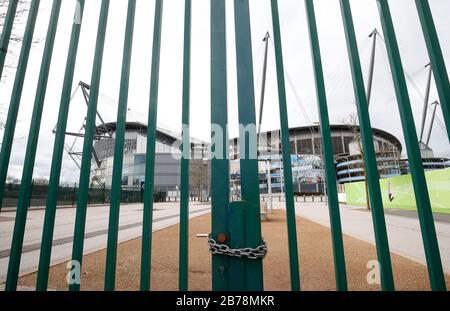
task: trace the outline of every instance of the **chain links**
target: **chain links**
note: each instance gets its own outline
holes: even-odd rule
[[[263,244],[256,248],[250,248],[232,249],[228,246],[224,244],[220,244],[213,239],[212,236],[209,236],[208,241],[209,248],[209,252],[214,255],[221,255],[230,257],[241,258],[246,258],[251,260],[264,259],[268,253],[268,249],[266,241],[263,240]]]

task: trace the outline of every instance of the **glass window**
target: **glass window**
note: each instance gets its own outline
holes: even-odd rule
[[[314,141],[315,155],[321,156],[323,154],[322,147],[322,140],[319,138],[315,138]]]
[[[383,142],[382,141],[378,141],[378,151],[381,152],[385,151]]]
[[[267,136],[267,151],[270,152],[271,152],[271,146],[272,140],[270,132]]]
[[[290,150],[292,151],[290,151],[292,155],[295,155],[296,154],[296,150],[295,143],[296,142],[292,141],[290,143]]]
[[[137,140],[135,139],[126,139],[124,145],[124,154],[132,154],[136,152],[137,148]]]
[[[342,142],[342,138],[340,137],[332,137],[332,139],[333,151],[335,155],[338,154],[343,154],[344,152],[343,144]]]
[[[350,147],[349,147],[350,145],[353,141],[354,140],[353,137],[344,137],[344,141],[345,153],[350,153]]]
[[[135,158],[135,165],[145,164],[146,162],[146,156],[144,155],[136,155]]]
[[[306,139],[304,140],[300,140],[297,142],[298,154],[301,155],[312,155],[313,153],[313,149],[312,140],[310,139]]]

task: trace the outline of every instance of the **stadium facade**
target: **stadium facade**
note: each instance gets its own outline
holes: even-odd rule
[[[180,149],[175,147],[180,140],[181,137],[175,133],[158,128],[156,132],[155,167],[155,178],[154,182],[155,192],[167,195],[178,192],[179,188],[181,163],[178,159],[181,157]],[[147,126],[143,124],[135,122],[130,122],[126,124],[123,168],[122,179],[122,189],[130,191],[141,191],[145,186],[145,176],[147,141]],[[106,189],[111,189],[114,158],[116,123],[108,123],[97,127],[97,136],[103,138],[97,140],[94,147],[98,160],[93,163],[92,169],[94,178],[106,187]],[[208,149],[205,143],[193,139],[191,142],[191,150],[195,159],[202,159],[206,157],[205,151]],[[191,175],[198,175],[200,171],[204,176],[201,177],[202,180],[208,180],[209,170],[205,166],[202,160],[191,168],[196,171],[191,173]],[[202,187],[201,182],[197,182],[197,185],[192,186],[192,192],[198,192],[207,191],[208,185],[203,186],[206,190],[197,190]]]
[[[319,125],[294,128],[290,129],[290,145],[292,157],[295,193],[322,193],[324,189],[324,167],[322,159],[322,142]],[[347,125],[332,125],[331,129],[333,150],[335,158],[338,183],[342,184],[364,180],[363,158],[360,151],[354,127]],[[173,146],[180,146],[180,135],[163,129],[157,129],[156,135],[155,172],[155,191],[165,193],[177,192],[180,179],[180,149]],[[139,190],[144,186],[147,139],[147,126],[141,123],[131,122],[126,124],[126,133],[122,182],[123,189]],[[268,192],[269,184],[273,192],[283,192],[283,167],[281,157],[280,131],[264,132],[259,137],[258,150],[260,165],[260,184],[262,193]],[[409,170],[408,161],[401,158],[403,150],[400,140],[388,132],[373,128],[373,137],[381,179],[406,174]],[[108,123],[97,128],[98,139],[94,145],[97,161],[93,163],[93,176],[108,189],[111,187],[114,152],[116,123]],[[191,179],[195,177],[192,187],[192,193],[198,196],[209,196],[209,162],[207,161],[209,144],[192,138],[191,143],[191,154],[196,159],[191,169]],[[230,144],[230,157],[231,189],[235,194],[240,192],[240,160],[239,139],[231,139]],[[424,148],[424,165],[427,170],[440,169],[450,167],[449,159],[434,158],[431,151]]]
[[[290,128],[290,146],[292,158],[292,163],[294,190],[297,194],[323,193],[325,177],[322,156],[322,140],[319,125],[315,125],[307,127]],[[358,134],[354,127],[349,125],[331,125],[332,144],[337,170],[337,179],[339,183],[355,182],[364,179],[363,163],[361,153],[355,140]],[[262,194],[266,192],[270,183],[273,192],[283,192],[283,167],[281,157],[281,136],[279,131],[261,133],[259,141],[260,169],[263,173],[260,180]],[[399,167],[402,151],[402,143],[393,135],[380,129],[373,129],[374,144],[380,169],[380,176],[384,178],[402,174]],[[233,153],[231,157],[235,161],[232,164],[232,181],[239,186],[239,179],[233,179],[233,176],[238,176],[239,166],[239,140],[235,138],[232,142]],[[234,186],[234,191],[239,191],[238,186]]]

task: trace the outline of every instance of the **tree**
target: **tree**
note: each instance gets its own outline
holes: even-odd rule
[[[5,64],[3,75],[0,79],[4,82],[8,77],[9,73],[16,68],[17,59],[19,51],[19,47],[23,39],[23,32],[21,29],[26,22],[26,20],[30,6],[30,0],[18,0],[18,5],[14,22],[14,25],[9,45],[8,51],[10,58]],[[0,30],[3,31],[4,24],[10,0],[0,0]],[[0,138],[2,138],[2,134],[5,127],[6,117],[8,110],[5,104],[0,103]],[[38,39],[35,43],[39,41]]]
[[[33,184],[36,185],[44,186],[48,186],[49,182],[50,181],[46,178],[37,178],[33,180]]]
[[[8,77],[8,73],[12,70],[16,68],[16,62],[18,54],[18,48],[21,43],[23,39],[23,33],[22,29],[26,22],[26,20],[30,6],[30,0],[18,0],[18,5],[16,14],[14,22],[14,25],[9,45],[8,52],[12,56],[12,60],[8,61],[5,65],[2,80]],[[2,32],[4,24],[8,7],[10,0],[0,0],[0,29]]]
[[[5,125],[4,121],[2,117],[2,112],[1,110],[3,109],[1,105],[0,106],[0,134],[4,129]]]
[[[371,209],[370,201],[369,196],[369,189],[367,177],[367,169],[365,154],[365,149],[364,151],[362,140],[360,128],[359,121],[358,117],[356,113],[351,113],[353,114],[350,114],[349,118],[346,123],[349,125],[352,131],[353,135],[354,142],[355,142],[359,152],[361,156],[362,166],[364,178],[365,187],[366,205],[369,211]]]
[[[205,160],[201,160],[193,159],[195,160],[191,160],[191,170],[190,168],[191,182],[193,187],[198,190],[199,197],[201,201],[204,201],[206,198],[203,197],[203,192],[205,188],[205,185],[209,184],[208,183],[208,162]]]
[[[15,185],[19,185],[20,184],[20,180],[17,178],[13,176],[7,176],[6,183],[7,184]]]

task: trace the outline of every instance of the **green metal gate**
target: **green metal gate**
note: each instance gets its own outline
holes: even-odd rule
[[[230,203],[228,148],[223,148],[223,154],[212,159],[212,231],[210,239],[221,249],[240,249],[265,250],[261,235],[258,160],[250,158],[250,150],[255,147],[246,139],[241,148],[242,202]],[[372,0],[378,3],[410,163],[431,286],[433,290],[446,290],[436,233],[405,77],[388,2],[387,0]],[[364,150],[378,257],[381,267],[382,289],[391,291],[395,289],[370,118],[355,32],[349,0],[340,0]],[[43,54],[28,141],[7,276],[6,290],[13,291],[17,289],[26,223],[38,140],[49,72],[62,1],[54,0]],[[47,290],[58,194],[65,137],[85,0],[76,0],[76,16],[72,30],[60,103],[45,216],[36,289],[40,291]],[[323,143],[337,289],[343,291],[348,290],[346,268],[326,93],[313,0],[305,0],[314,70]],[[115,289],[121,182],[129,81],[136,7],[136,0],[128,0],[128,7],[122,67],[114,166],[105,276],[105,290],[111,291]],[[141,291],[150,291],[155,162],[156,126],[157,119],[163,0],[155,0],[155,11],[148,127],[148,136],[142,241]],[[90,170],[106,30],[110,0],[102,0],[96,43],[82,160],[72,258],[82,264],[90,178]],[[271,0],[279,98],[285,185],[291,285],[293,291],[300,291],[299,260],[289,137],[288,116],[278,0]],[[182,121],[187,127],[183,128],[183,152],[181,182],[181,211],[179,255],[179,289],[184,291],[188,290],[188,238],[190,119],[191,0],[185,0],[183,91]],[[239,120],[243,126],[256,124],[253,63],[249,0],[234,0],[238,88]],[[227,73],[225,0],[211,0],[211,123],[227,129]],[[40,0],[31,0],[30,11],[27,21],[5,128],[0,158],[0,207],[3,200],[14,135]],[[263,290],[263,255],[252,258],[232,258],[217,251],[212,258],[213,290]],[[436,80],[448,134],[450,134],[450,85],[428,0],[415,0]],[[10,0],[0,42],[0,74],[2,73],[19,0]],[[80,284],[70,286],[71,291],[80,291]],[[223,146],[228,146],[227,136],[223,135]]]

